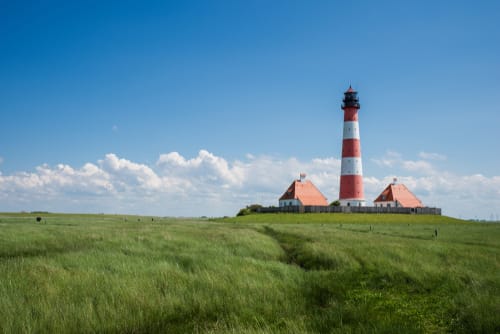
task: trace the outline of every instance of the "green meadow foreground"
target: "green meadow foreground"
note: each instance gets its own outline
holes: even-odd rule
[[[253,333],[345,333],[375,332],[394,333],[428,332],[491,333],[500,332],[500,224],[469,223],[445,217],[429,216],[332,214],[296,214],[255,215],[215,220],[165,219],[146,217],[99,215],[43,215],[42,223],[35,223],[36,215],[0,213],[0,331],[4,333],[62,333],[90,332],[133,333],[188,333],[192,332]]]

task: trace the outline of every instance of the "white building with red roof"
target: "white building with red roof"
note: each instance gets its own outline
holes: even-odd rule
[[[327,206],[328,204],[327,199],[314,185],[311,181],[305,179],[306,174],[300,174],[300,179],[293,181],[293,182],[279,199],[279,207],[294,206]]]
[[[403,184],[396,184],[396,178],[393,183],[389,184],[382,192],[374,201],[374,207],[402,207],[411,208],[424,207],[423,203]]]

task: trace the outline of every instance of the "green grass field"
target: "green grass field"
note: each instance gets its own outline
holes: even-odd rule
[[[431,332],[484,333],[500,333],[500,224],[471,223],[446,217],[432,216],[332,214],[289,214],[257,215],[211,220],[154,218],[133,216],[44,214],[42,223],[35,223],[35,215],[2,213],[0,219],[0,331],[4,333],[65,333],[88,332],[131,333],[364,333],[427,333]]]

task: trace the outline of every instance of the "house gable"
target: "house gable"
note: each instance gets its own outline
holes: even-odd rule
[[[328,205],[326,197],[317,189],[311,181],[299,180],[295,180],[288,188],[283,195],[279,198],[280,206],[293,205],[299,205],[306,206],[324,206]]]
[[[374,201],[375,206],[380,205],[387,206],[414,207],[423,207],[422,203],[405,185],[401,184],[389,184],[382,192]]]

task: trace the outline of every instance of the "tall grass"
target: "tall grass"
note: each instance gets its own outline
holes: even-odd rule
[[[500,332],[500,268],[499,249],[500,225],[467,223],[442,217],[412,221],[416,216],[372,215],[260,215],[215,221],[128,216],[88,215],[44,215],[43,223],[36,223],[34,215],[0,214],[0,330],[5,333],[60,332],[124,332],[143,333],[160,332],[267,333],[424,332]]]

